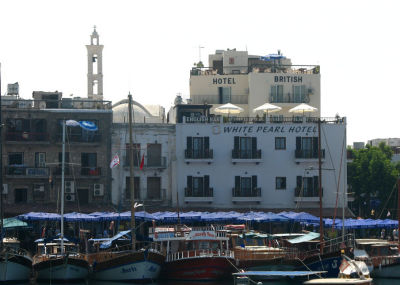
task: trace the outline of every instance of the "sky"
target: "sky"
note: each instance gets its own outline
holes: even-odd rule
[[[135,100],[143,104],[161,104],[168,112],[178,92],[185,98],[189,98],[189,72],[194,62],[199,61],[199,45],[203,62],[208,62],[208,55],[219,49],[235,48],[239,50],[248,50],[249,54],[258,55],[276,53],[278,49],[296,65],[321,65],[321,116],[332,117],[337,114],[347,117],[347,144],[377,138],[400,137],[398,128],[400,100],[398,85],[400,68],[400,2],[394,0],[367,1],[348,0],[324,1],[289,0],[269,1],[204,0],[200,1],[185,0],[122,1],[32,0],[0,0],[0,58],[2,77],[2,95],[6,92],[7,83],[19,82],[21,98],[31,99],[32,91],[62,91],[64,96],[87,97],[87,53],[85,45],[90,44],[90,36],[96,24],[103,49],[104,99],[114,103],[127,97],[129,91]]]

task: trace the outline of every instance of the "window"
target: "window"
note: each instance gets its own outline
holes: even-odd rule
[[[207,197],[212,196],[211,191],[209,185],[209,177],[210,176],[206,175],[202,177],[187,176],[187,187],[185,190],[185,196],[188,197]]]
[[[10,166],[17,165],[19,166],[23,165],[24,158],[23,157],[23,153],[19,152],[15,152],[17,153],[9,153],[8,156],[8,163]]]
[[[270,99],[272,103],[282,103],[283,101],[283,85],[275,85],[271,86],[271,94]]]
[[[278,150],[285,150],[286,148],[286,137],[275,137],[275,149]]]
[[[296,137],[296,157],[299,158],[318,158],[318,137]],[[324,156],[324,153],[321,154]]]
[[[134,166],[139,166],[139,165],[141,161],[141,153],[140,144],[133,144],[133,160]],[[130,143],[126,144],[126,149],[125,166],[129,166],[130,162]]]
[[[293,99],[294,103],[305,103],[306,93],[306,89],[305,85],[297,85],[293,86]]]
[[[232,154],[232,158],[237,159],[252,159],[261,158],[261,150],[257,150],[257,138],[255,137],[234,137],[234,149]]]
[[[134,193],[135,199],[140,199],[140,177],[134,177]],[[126,179],[126,184],[125,195],[125,199],[130,200],[131,196],[130,181],[130,176],[127,176]]]
[[[318,190],[319,181],[318,176],[308,177],[297,176],[296,195],[298,197],[318,197],[319,195],[319,188]]]
[[[42,152],[36,152],[35,155],[35,167],[38,168],[42,168],[46,166],[46,153]]]
[[[200,158],[210,158],[209,141],[209,137],[187,137],[187,147],[185,155],[185,158],[199,159]]]
[[[229,57],[229,64],[231,64],[231,65],[235,63],[234,57]]]
[[[245,177],[235,176],[235,186],[233,190],[233,196],[236,197],[256,197],[262,195],[257,187],[257,176]]]
[[[276,189],[279,190],[285,190],[286,188],[286,177],[276,177]]]
[[[223,104],[230,103],[231,101],[231,87],[218,87],[219,97],[219,104]]]
[[[97,153],[82,153],[81,156],[81,175],[97,176],[101,174],[100,171],[100,170],[97,166]]]

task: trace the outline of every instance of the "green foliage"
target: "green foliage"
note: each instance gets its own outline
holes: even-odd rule
[[[375,210],[376,215],[380,213],[382,209],[389,197],[395,184],[400,172],[400,163],[395,164],[390,161],[393,154],[391,148],[382,143],[377,147],[375,147],[368,145],[365,149],[356,150],[350,149],[350,154],[354,161],[348,164],[348,183],[355,196],[354,210],[359,215],[365,217],[370,217],[371,210]],[[378,200],[381,202],[379,206],[374,205],[370,200]],[[395,207],[394,203],[390,203],[386,206]]]

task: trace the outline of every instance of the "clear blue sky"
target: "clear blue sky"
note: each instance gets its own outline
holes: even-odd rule
[[[22,97],[31,98],[32,91],[61,91],[66,95],[86,97],[86,47],[94,24],[100,35],[100,41],[104,46],[104,89],[105,99],[115,101],[125,98],[129,90],[139,102],[146,104],[162,104],[168,111],[177,93],[182,93],[185,98],[189,96],[189,71],[192,65],[199,58],[198,45],[203,46],[201,59],[207,63],[207,55],[218,49],[235,48],[259,55],[276,52],[278,48],[296,64],[321,64],[322,116],[333,116],[337,113],[348,118],[348,143],[386,137],[400,137],[397,126],[400,98],[397,84],[399,80],[400,52],[399,32],[400,22],[400,2],[396,1],[243,1],[226,0],[212,1],[156,1],[42,1],[2,0],[0,4],[0,61],[2,65],[2,90],[4,94],[7,83],[19,82]]]

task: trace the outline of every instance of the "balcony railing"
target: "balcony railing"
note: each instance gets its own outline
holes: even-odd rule
[[[232,152],[232,159],[261,159],[261,149],[257,150],[251,150],[253,149],[247,150],[243,150],[233,149]]]
[[[188,123],[221,124],[221,123],[228,124],[257,124],[280,123],[284,124],[301,123],[313,123],[317,124],[320,119],[322,124],[345,124],[346,122],[345,118],[327,117],[306,117],[300,116],[282,117],[278,117],[270,116],[270,118],[258,117],[239,117],[233,116],[225,117],[218,115],[217,116],[213,115],[208,117],[206,116],[188,117],[184,117],[183,123]],[[233,126],[227,126],[227,128],[233,128]],[[257,126],[258,128],[263,126]]]
[[[213,188],[203,189],[197,189],[189,188],[185,188],[185,197],[213,197]]]
[[[261,197],[261,188],[232,188],[232,197]]]
[[[49,168],[45,167],[35,167],[15,166],[7,166],[5,167],[6,175],[16,176],[33,177],[48,177],[49,175]]]
[[[212,159],[213,157],[213,150],[211,149],[200,150],[190,149],[186,149],[185,152],[185,159]]]
[[[298,159],[318,159],[318,151],[316,151],[309,149],[296,149],[295,152],[295,158]],[[325,149],[321,149],[321,158],[324,159],[325,157]]]
[[[60,165],[59,167],[55,167],[53,171],[53,175],[58,175],[56,176],[62,175],[62,169]],[[72,169],[70,167],[66,166],[64,168],[64,175],[71,175],[72,171]]]
[[[6,135],[6,141],[18,141],[16,142],[23,141],[32,141],[30,142],[39,141],[47,141],[49,140],[49,136],[48,133],[44,132],[7,132]]]
[[[319,189],[317,188],[305,188],[301,189],[300,187],[296,187],[295,190],[295,197],[319,197]],[[322,189],[322,197],[323,195],[323,187]]]
[[[278,97],[279,96],[270,94],[270,95],[269,99],[270,103],[299,103],[297,104],[304,103],[309,103],[310,101],[309,94],[311,94],[311,92],[308,94],[303,95],[303,98],[295,98],[293,94],[288,93],[287,95],[282,96],[282,98],[278,98]]]
[[[101,175],[101,168],[99,167],[81,167],[81,175],[84,176],[94,176],[96,177]]]
[[[192,95],[192,104],[214,104],[218,105],[219,104],[225,104],[220,101],[220,96],[217,94],[213,95]],[[231,95],[230,103],[235,104],[248,104],[248,95]]]
[[[88,132],[88,133],[83,135],[81,134],[68,134],[66,140],[67,140],[71,142],[93,143],[95,143],[101,142],[101,134],[95,133],[91,134],[93,133]],[[59,142],[62,141],[62,135],[60,134],[58,134],[57,139]]]
[[[144,167],[147,168],[166,168],[166,157],[162,156],[160,157],[151,159],[150,161],[148,157],[145,157],[144,163]]]

